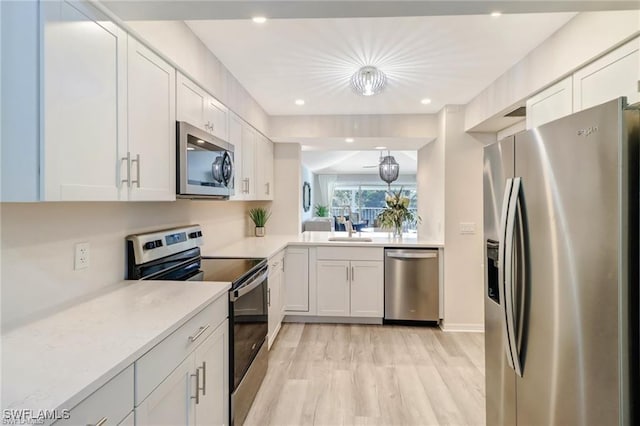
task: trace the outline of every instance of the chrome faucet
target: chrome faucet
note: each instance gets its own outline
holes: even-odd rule
[[[352,214],[350,206],[343,206],[342,205],[341,210],[340,222],[344,224],[350,238],[353,234],[353,226],[351,220]],[[348,213],[349,219],[347,219],[344,215],[345,209]]]

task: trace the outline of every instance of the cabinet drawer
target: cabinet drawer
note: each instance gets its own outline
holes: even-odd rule
[[[369,260],[374,261],[378,260],[382,261],[384,257],[384,250],[380,247],[317,247],[317,260]]]
[[[106,418],[104,425],[117,425],[132,411],[134,399],[134,367],[131,365],[124,370],[111,380],[71,409],[69,419],[65,419],[55,422],[55,425],[61,426],[74,425],[94,425]]]
[[[135,405],[138,406],[176,367],[228,317],[228,298],[225,294],[206,307],[165,339],[136,361],[135,368],[136,387],[135,392]],[[191,336],[197,336],[196,340],[192,341]],[[207,328],[198,336],[203,327]]]

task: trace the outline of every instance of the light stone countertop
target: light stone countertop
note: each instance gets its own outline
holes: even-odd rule
[[[71,408],[102,386],[121,371],[186,322],[207,305],[227,293],[231,283],[159,281],[124,281],[118,289],[10,331],[2,336],[2,408],[41,410]]]
[[[367,232],[352,234],[356,237],[367,237],[372,238],[373,242],[363,242],[355,241],[339,242],[329,241],[329,237],[348,237],[348,232],[317,232],[306,232],[296,235],[267,235],[263,237],[248,237],[228,246],[220,248],[209,248],[205,245],[201,248],[203,256],[218,257],[248,257],[267,258],[271,257],[287,246],[328,246],[343,247],[347,246],[362,247],[391,247],[414,248],[444,248],[444,244],[440,242],[421,240],[414,234],[404,234],[402,239],[394,239],[390,233],[382,232],[371,233]]]

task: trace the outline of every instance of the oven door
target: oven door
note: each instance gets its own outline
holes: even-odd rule
[[[234,160],[234,146],[219,139],[185,122],[178,122],[177,127],[178,138],[177,195],[189,198],[211,197],[222,198],[227,198],[235,193]]]
[[[232,351],[230,359],[232,379],[232,392],[237,388],[266,339],[268,328],[268,309],[267,305],[268,269],[265,267],[239,287],[230,291],[229,298],[230,339]]]

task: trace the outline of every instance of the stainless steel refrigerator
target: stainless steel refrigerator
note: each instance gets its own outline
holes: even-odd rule
[[[640,115],[637,108],[629,108],[621,98],[513,136],[485,148],[484,157],[484,232],[486,244],[485,307],[486,417],[487,425],[612,425],[638,424],[640,420],[633,411],[637,405],[638,359],[637,355],[638,305],[638,155]]]

